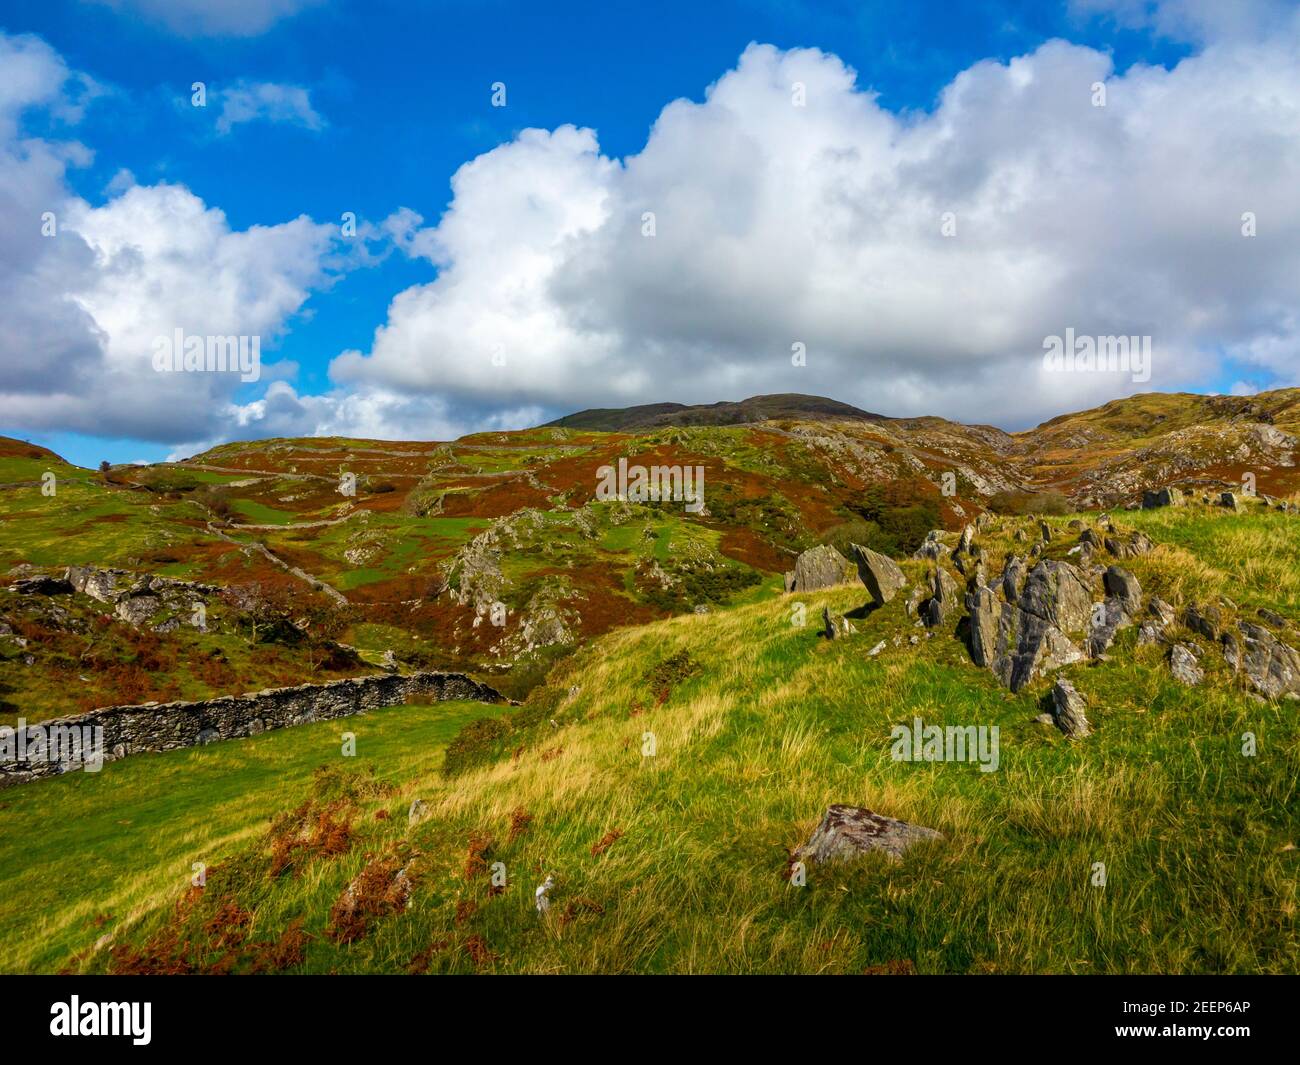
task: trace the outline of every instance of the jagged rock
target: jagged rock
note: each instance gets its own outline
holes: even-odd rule
[[[954,553],[965,553],[970,552],[974,541],[975,527],[968,523],[962,530]]]
[[[1212,641],[1218,641],[1222,628],[1222,618],[1220,610],[1214,606],[1200,606],[1193,604],[1186,609],[1184,616],[1184,623],[1188,628]]]
[[[902,589],[906,582],[903,572],[893,560],[884,555],[857,544],[850,545],[854,553],[860,579],[871,594],[873,602],[878,606],[888,602]]]
[[[819,863],[847,860],[869,851],[879,851],[899,860],[908,848],[919,842],[944,838],[938,831],[879,815],[868,809],[844,804],[831,805],[807,843],[795,850],[794,857]]]
[[[868,657],[873,657],[877,655],[887,647],[886,641],[881,640],[868,651]]]
[[[428,816],[428,805],[424,800],[417,798],[410,805],[408,812],[408,825],[415,825],[419,823]]]
[[[1091,657],[1100,659],[1111,646],[1119,630],[1132,623],[1132,614],[1124,605],[1123,601],[1115,596],[1107,596],[1094,615],[1094,624],[1089,636],[1088,652]]]
[[[1090,734],[1091,730],[1086,714],[1087,702],[1068,680],[1059,677],[1053,686],[1052,695],[1052,714],[1056,725],[1067,737],[1083,737]]]
[[[1221,492],[1219,500],[1219,505],[1223,507],[1234,511],[1239,509],[1238,499],[1235,493],[1229,491]]]
[[[827,639],[834,639],[855,633],[856,629],[851,624],[845,616],[837,614],[833,615],[828,607],[823,607],[823,619],[824,633]]]
[[[1277,639],[1269,630],[1250,622],[1242,622],[1237,625],[1242,637],[1240,642],[1230,634],[1225,634],[1223,641],[1225,659],[1236,669],[1244,673],[1254,688],[1267,698],[1278,698],[1285,695],[1300,695],[1300,653]]]
[[[998,638],[1000,608],[994,593],[989,587],[977,586],[967,596],[966,603],[970,616],[970,647],[973,661],[980,667],[993,668]]]
[[[1004,599],[1008,602],[1015,602],[1022,592],[1026,570],[1025,560],[1013,555],[1008,558],[1002,575],[999,581],[999,585]]]
[[[1162,630],[1175,622],[1176,618],[1176,613],[1172,605],[1157,597],[1152,597],[1148,604],[1148,611]]]
[[[941,564],[935,566],[930,575],[930,584],[931,596],[921,608],[921,615],[927,626],[936,627],[943,625],[960,609],[961,597],[958,584]]]
[[[1142,504],[1142,509],[1153,509],[1161,507],[1182,505],[1184,501],[1183,491],[1173,487],[1165,487],[1163,488],[1144,492]]]
[[[918,584],[911,591],[905,604],[905,613],[910,619],[918,616],[922,606],[928,599],[931,593],[926,584]]]
[[[1120,558],[1128,558],[1147,553],[1154,547],[1154,543],[1146,534],[1139,531],[1132,531],[1125,537],[1109,536],[1104,539],[1104,547],[1112,556]]]
[[[942,543],[937,541],[926,541],[913,553],[912,558],[916,560],[937,560],[946,557],[950,554],[950,549]]]
[[[1170,666],[1171,672],[1175,679],[1187,686],[1194,686],[1200,683],[1204,678],[1204,673],[1193,650],[1186,644],[1178,643],[1171,648],[1170,657]]]
[[[1021,609],[1044,619],[1066,632],[1083,632],[1089,627],[1092,600],[1091,595],[1079,571],[1069,563],[1047,560],[1037,564],[1029,574],[1019,601]]]
[[[1039,527],[1042,540],[1047,543],[1050,543],[1052,539],[1052,534],[1051,527],[1044,521],[1040,520]]]
[[[820,545],[803,552],[796,559],[794,570],[786,575],[786,592],[807,592],[833,587],[843,583],[852,575],[852,564],[831,545]]]
[[[1117,598],[1130,616],[1135,617],[1141,608],[1142,593],[1140,584],[1136,576],[1127,570],[1115,564],[1106,569],[1103,575],[1103,583],[1106,593]]]
[[[157,613],[162,606],[162,601],[158,597],[150,595],[137,595],[124,598],[118,601],[115,607],[115,614],[120,618],[133,626],[139,626]]]
[[[1085,655],[1066,633],[1086,634],[1091,622],[1091,596],[1078,571],[1067,563],[1045,560],[1036,565],[1027,578],[1024,589],[1016,602],[1002,605],[998,621],[998,634],[991,668],[1000,681],[1013,691],[1019,691],[1039,674],[1082,659]],[[984,636],[980,633],[981,653]]]
[[[1267,623],[1275,627],[1284,628],[1287,623],[1285,618],[1273,610],[1261,606],[1257,611],[1257,615]]]
[[[1080,532],[1079,539],[1079,543],[1090,545],[1095,549],[1101,547],[1102,545],[1099,535],[1094,529],[1086,528]]]

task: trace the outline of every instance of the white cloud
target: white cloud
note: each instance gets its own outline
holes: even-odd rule
[[[221,109],[216,122],[217,132],[224,134],[228,133],[238,124],[256,121],[296,125],[315,131],[323,130],[325,122],[312,106],[309,91],[303,87],[289,84],[241,81],[219,93]]]
[[[0,35],[0,57],[19,55],[19,65],[0,63],[0,300],[7,312],[0,321],[0,425],[174,442],[226,431],[239,385],[238,375],[211,373],[160,374],[152,368],[153,339],[181,329],[188,335],[260,335],[265,359],[274,359],[273,344],[313,291],[329,284],[341,262],[336,253],[337,227],[302,217],[276,225],[233,230],[223,214],[180,185],[139,186],[126,177],[111,186],[112,198],[96,207],[69,192],[66,169],[90,161],[81,145],[21,136],[19,118],[31,108],[61,109],[76,78],[49,47]],[[42,235],[43,223],[53,219],[53,235]]]
[[[246,37],[261,34],[280,21],[321,4],[324,0],[90,0],[110,7],[126,16],[138,17],[148,22],[158,24],[180,35],[190,37]]]
[[[1300,71],[1293,34],[1244,46],[1226,40],[1169,70],[1139,66],[1117,76],[1106,54],[1054,40],[1008,63],[982,62],[957,75],[929,114],[900,116],[881,108],[836,56],[753,44],[699,103],[678,99],[663,109],[642,152],[621,162],[604,157],[590,129],[529,130],[457,171],[452,204],[436,227],[423,229],[410,211],[389,220],[401,246],[439,266],[438,279],[398,294],[368,353],[344,352],[331,366],[334,380],[353,389],[436,395],[482,406],[573,408],[664,400],[711,401],[769,391],[819,392],[889,413],[926,413],[1020,425],[1129,392],[1204,385],[1225,354],[1294,381],[1300,338],[1300,203],[1293,194],[1300,167]],[[1042,373],[1043,340],[1071,327],[1080,335],[1152,335],[1156,359],[1151,381]],[[1243,238],[1240,217],[1255,211],[1260,235]],[[794,342],[807,344],[807,368],[790,366]],[[956,215],[957,236],[940,235],[944,212]],[[1092,106],[1092,85],[1106,83],[1107,106]],[[806,107],[792,106],[793,84],[806,86]],[[646,211],[655,212],[656,236],[641,235]]]
[[[1295,6],[1287,0],[1070,0],[1070,7],[1076,15],[1108,17],[1121,26],[1132,29],[1151,29],[1163,37],[1200,43],[1211,41],[1259,39],[1270,34],[1287,32],[1289,25],[1294,26]]]

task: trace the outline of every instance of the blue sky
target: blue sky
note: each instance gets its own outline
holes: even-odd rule
[[[220,25],[202,0],[184,0],[165,18],[154,0],[109,3],[3,0],[0,29],[12,39],[34,36],[72,73],[59,92],[77,103],[73,118],[49,96],[17,108],[18,137],[83,146],[88,155],[65,168],[60,191],[93,214],[130,190],[180,185],[207,208],[221,211],[232,233],[305,219],[322,228],[355,211],[369,238],[352,246],[313,247],[315,273],[294,275],[305,296],[276,310],[263,360],[294,365],[292,416],[195,417],[193,434],[140,413],[140,432],[132,432],[130,389],[102,395],[115,414],[101,429],[83,405],[12,398],[0,431],[49,444],[76,461],[155,459],[230,436],[315,430],[301,397],[332,394],[335,404],[319,425],[420,436],[553,416],[593,402],[704,401],[779,389],[820,392],[894,414],[942,413],[970,419],[982,409],[929,384],[939,371],[922,354],[906,368],[918,384],[910,391],[843,389],[857,355],[848,325],[836,334],[835,358],[805,380],[763,372],[750,376],[740,352],[755,341],[733,331],[698,346],[685,322],[648,345],[626,336],[633,324],[610,320],[636,293],[666,300],[673,289],[640,276],[602,298],[583,334],[626,349],[626,360],[654,361],[674,337],[695,353],[656,384],[611,362],[606,392],[527,384],[492,389],[437,364],[409,377],[391,365],[422,357],[419,341],[393,355],[372,348],[376,329],[389,322],[395,346],[406,323],[390,316],[390,302],[471,256],[464,241],[450,252],[423,254],[453,196],[452,174],[478,156],[517,142],[523,130],[591,129],[599,146],[563,149],[581,160],[607,161],[615,172],[645,151],[655,120],[678,97],[706,105],[705,89],[736,68],[751,41],[774,46],[775,61],[811,48],[856,72],[851,107],[868,97],[904,131],[939,111],[941,95],[968,67],[1038,54],[1055,38],[1111,59],[1110,79],[1151,66],[1167,73],[1223,40],[1234,46],[1246,29],[1198,24],[1195,11],[1164,20],[1123,0],[989,2],[829,3],[780,2],[630,3],[417,3],[283,0],[290,13],[264,26],[251,17]],[[1234,319],[1198,333],[1159,319],[1134,322],[1132,331],[1168,332],[1203,356],[1191,372],[1154,377],[1149,387],[1245,388],[1284,383],[1292,326],[1278,321],[1277,292],[1249,324]],[[1014,411],[991,410],[989,420],[1029,423],[1071,403],[1069,390]],[[269,386],[263,381],[205,399],[210,406],[256,404]],[[223,129],[221,117],[234,92],[252,100],[251,117]],[[383,223],[404,207],[424,220],[399,240]],[[349,395],[382,388],[391,397],[344,417]],[[872,349],[911,359],[907,343],[891,332]],[[115,316],[99,278],[94,315],[100,325]],[[599,355],[556,373],[589,380]],[[205,82],[209,106],[190,107],[190,85]],[[332,365],[345,350],[361,353],[348,374]],[[505,82],[509,105],[491,106],[492,84]],[[984,168],[977,157],[962,164],[961,186]],[[995,388],[997,375],[982,362],[971,376]],[[700,295],[731,307],[743,291]],[[419,394],[428,412],[391,404]],[[439,337],[435,323],[412,328],[414,337]],[[773,349],[789,349],[788,338],[774,325]],[[26,283],[38,271],[25,262],[13,270]],[[505,178],[480,177],[485,197]],[[1085,69],[1088,51],[1060,58]],[[719,372],[691,374],[702,358]],[[258,85],[277,88],[257,103]],[[974,343],[969,359],[988,356]],[[988,168],[1009,166],[1003,153]]]

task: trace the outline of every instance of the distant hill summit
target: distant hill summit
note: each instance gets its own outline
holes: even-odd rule
[[[723,426],[783,419],[807,421],[854,421],[882,423],[890,419],[829,398],[799,394],[775,394],[751,397],[738,402],[721,402],[704,405],[689,405],[674,403],[660,403],[620,408],[598,408],[581,411],[548,423],[544,426],[597,431],[629,431],[671,426]]]

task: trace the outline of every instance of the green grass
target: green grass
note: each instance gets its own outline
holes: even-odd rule
[[[404,726],[403,710],[360,721],[362,752],[399,791],[352,801],[357,834],[346,854],[314,859],[296,874],[268,877],[263,818],[311,796],[306,770],[333,757],[341,722],[196,751],[129,760],[96,778],[66,778],[3,795],[6,968],[57,969],[99,934],[87,922],[110,911],[118,939],[140,948],[168,930],[192,861],[222,857],[195,912],[209,922],[230,906],[249,913],[254,941],[268,944],[298,924],[310,939],[292,969],[321,972],[859,972],[882,965],[924,972],[1300,972],[1298,912],[1300,725],[1294,703],[1256,703],[1208,653],[1209,682],[1190,691],[1171,680],[1158,648],[1136,648],[1134,630],[1124,630],[1108,661],[1065,671],[1089,700],[1094,735],[1076,742],[1037,722],[1047,681],[1012,696],[971,664],[961,643],[943,634],[911,646],[901,598],[857,620],[857,635],[830,643],[817,636],[821,605],[851,611],[866,598],[857,587],[783,598],[770,585],[748,605],[613,632],[565,660],[522,709],[481,735],[480,754],[450,778],[405,735],[367,736],[366,729]],[[832,802],[849,802],[941,830],[946,840],[916,848],[898,864],[875,858],[809,870],[806,887],[788,883],[786,859]],[[917,716],[929,724],[994,725],[1000,729],[1000,768],[987,774],[972,764],[894,762],[890,729]],[[409,863],[415,891],[406,912],[379,916],[353,944],[332,939],[330,911],[352,878],[387,861]],[[648,677],[684,651],[696,665],[662,693]],[[66,903],[45,902],[47,941],[16,925],[54,892]],[[292,771],[247,757],[272,742],[291,750]],[[551,915],[538,917],[532,890],[548,874],[556,878]],[[431,818],[411,829],[400,814],[414,796],[429,802]],[[1287,565],[1300,566],[1295,539],[1268,542]],[[1131,563],[1156,581],[1165,547]],[[473,838],[491,842],[467,878],[467,856]],[[17,827],[51,823],[50,836],[24,842]],[[505,863],[506,887],[491,893],[490,863]],[[110,964],[104,952],[79,964],[95,972]],[[1244,733],[1256,736],[1257,754],[1242,755]],[[100,872],[85,853],[111,853]],[[792,623],[796,603],[806,605],[806,625]],[[1106,867],[1106,886],[1092,885],[1098,862]],[[922,577],[924,564],[905,563],[910,580]],[[532,820],[512,836],[518,811]]]
[[[0,792],[0,971],[51,971],[61,968],[72,954],[175,895],[189,883],[193,862],[214,863],[259,833],[294,794],[307,788],[317,766],[343,764],[340,735],[350,731],[357,736],[356,757],[345,762],[362,770],[373,766],[380,780],[399,781],[417,772],[437,770],[446,744],[465,722],[503,709],[472,702],[388,707],[358,716],[267,733],[259,737],[109,763],[97,774],[77,773]],[[94,921],[105,913],[113,916],[99,927]]]

